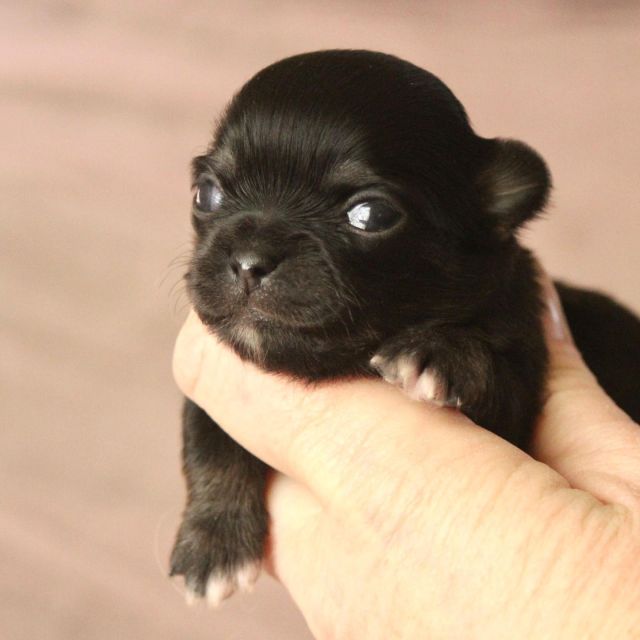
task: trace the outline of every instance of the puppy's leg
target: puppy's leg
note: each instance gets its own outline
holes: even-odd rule
[[[546,364],[546,350],[541,337],[499,346],[491,343],[485,334],[466,327],[427,324],[409,328],[385,342],[371,360],[371,365],[386,380],[401,387],[412,398],[459,409],[477,423],[522,447],[526,446],[534,420],[541,406]]]
[[[171,575],[184,575],[188,602],[198,597],[205,597],[210,605],[215,606],[238,589],[249,591],[259,574],[268,526],[264,495],[267,467],[235,442],[195,404],[186,399],[183,414],[183,468],[186,479],[188,493],[186,506],[171,556]]]

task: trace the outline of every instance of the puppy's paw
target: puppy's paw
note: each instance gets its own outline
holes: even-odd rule
[[[440,406],[456,407],[472,418],[491,400],[493,380],[495,375],[494,360],[490,350],[480,337],[471,335],[467,329],[450,326],[436,326],[425,324],[410,328],[384,342],[370,361],[370,366],[389,382],[400,387],[412,398],[432,402]]]
[[[193,605],[202,597],[210,607],[215,607],[237,591],[250,592],[260,574],[262,562],[262,551],[263,539],[256,539],[247,544],[247,531],[243,535],[231,528],[225,531],[218,519],[212,524],[192,524],[186,519],[180,528],[172,553],[170,576],[183,575],[186,589],[185,597],[187,604]]]
[[[431,402],[439,406],[461,407],[461,399],[453,393],[449,380],[435,366],[429,366],[422,368],[421,360],[417,354],[412,355],[402,354],[397,356],[385,355],[378,353],[370,361],[371,366],[388,382],[399,387],[412,398],[416,400]]]
[[[209,607],[216,608],[226,599],[237,591],[248,593],[252,591],[261,571],[261,561],[247,561],[244,565],[240,565],[224,573],[218,572],[210,574],[206,583],[204,594],[199,591],[198,586],[189,582],[189,578],[185,576],[186,586],[185,600],[189,606],[194,605],[200,597],[204,597]]]

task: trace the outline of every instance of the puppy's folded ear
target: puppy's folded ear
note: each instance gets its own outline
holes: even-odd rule
[[[546,205],[551,185],[551,178],[547,167],[540,155],[527,145],[517,140],[496,138],[488,141],[484,165],[478,176],[477,184],[486,213],[491,216],[501,233],[509,235],[525,222],[535,216]]]

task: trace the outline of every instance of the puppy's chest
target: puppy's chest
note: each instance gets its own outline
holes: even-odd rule
[[[254,359],[258,361],[263,357],[263,341],[261,336],[257,329],[249,325],[243,324],[234,327],[231,332],[231,339],[235,346],[239,346],[242,350]]]

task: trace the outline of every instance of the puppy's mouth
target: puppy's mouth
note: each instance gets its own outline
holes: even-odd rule
[[[219,304],[213,304],[208,300],[202,300],[202,297],[192,292],[191,296],[194,308],[204,322],[209,325],[215,330],[222,328],[231,328],[235,326],[252,326],[257,330],[269,327],[273,328],[308,329],[321,328],[331,323],[337,319],[339,314],[332,309],[317,309],[315,313],[310,314],[308,306],[293,303],[289,301],[285,304],[272,300],[270,296],[251,293],[247,295],[234,295],[230,300],[228,296],[224,301],[218,300]]]
[[[268,272],[244,274],[234,271],[225,252],[216,247],[212,250],[196,253],[186,280],[192,304],[202,321],[217,337],[230,346],[240,355],[261,365],[265,369],[286,372],[304,377],[316,378],[353,369],[357,362],[366,361],[372,345],[379,343],[378,332],[368,325],[370,316],[353,286],[336,266],[319,252],[309,250],[303,254],[305,260],[292,258],[282,262]]]
[[[276,308],[256,295],[251,294],[224,313],[212,312],[202,305],[195,304],[194,308],[204,323],[217,337],[230,346],[241,356],[259,364],[267,369],[288,370],[292,362],[308,351],[324,351],[327,345],[333,343],[339,344],[345,337],[352,334],[353,330],[347,327],[337,313],[326,310],[312,318],[304,309],[297,310],[294,304]]]
[[[289,291],[278,291],[277,285],[272,287],[267,283],[260,289],[248,290],[237,287],[217,286],[187,278],[189,292],[194,308],[204,323],[215,332],[250,329],[257,332],[268,331],[299,331],[304,332],[325,331],[336,323],[343,323],[342,317],[349,314],[337,298],[335,288],[330,292],[334,295],[323,296],[319,294],[312,297],[303,296],[299,299]],[[327,298],[336,298],[328,303]]]

